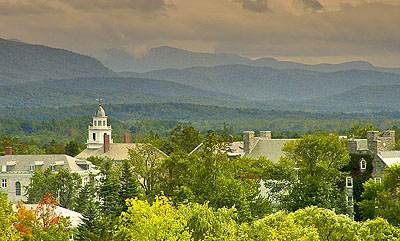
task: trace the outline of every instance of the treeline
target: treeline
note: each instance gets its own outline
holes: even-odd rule
[[[51,200],[46,193],[53,193],[54,200],[58,200],[61,206],[73,209],[83,214],[83,221],[74,232],[75,239],[80,240],[396,240],[400,238],[399,218],[397,212],[400,202],[396,197],[400,183],[400,165],[389,168],[381,183],[366,181],[359,202],[359,223],[346,216],[352,213],[353,200],[346,199],[344,180],[350,173],[348,166],[353,160],[347,155],[347,141],[333,134],[306,135],[297,141],[288,143],[284,148],[286,154],[277,164],[264,158],[250,159],[245,157],[227,158],[224,137],[212,131],[204,139],[193,127],[178,127],[172,131],[168,140],[163,142],[155,138],[147,140],[152,144],[144,143],[129,151],[129,159],[119,162],[102,158],[89,158],[99,168],[99,173],[94,173],[83,187],[80,176],[63,169],[56,173],[49,170],[36,170],[26,191],[28,202],[36,203],[42,199]],[[20,227],[32,227],[31,236],[46,240],[45,235],[50,233],[64,241],[68,223],[56,222],[45,229],[34,221],[27,221],[18,209],[18,215],[9,211],[8,231],[15,235],[25,235],[13,227],[14,222]],[[159,145],[170,150],[169,158],[162,158],[153,146]],[[189,151],[201,141],[204,147],[189,155]],[[352,133],[361,133],[362,127],[355,127]],[[261,195],[260,185],[265,185],[266,191]],[[63,230],[59,235],[53,231],[57,229]]]

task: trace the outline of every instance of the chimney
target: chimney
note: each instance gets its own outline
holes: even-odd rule
[[[269,139],[267,140],[271,139],[271,131],[260,131],[260,138]]]
[[[124,143],[130,143],[131,142],[131,138],[130,134],[124,134]]]
[[[5,147],[5,155],[13,155],[13,148],[11,147]]]
[[[245,131],[243,135],[244,149],[245,154],[249,154],[253,148],[255,144],[255,142],[254,131]]]
[[[106,134],[104,136],[104,146],[103,144],[104,149],[104,153],[108,151],[109,151],[110,147],[110,136]]]
[[[378,140],[379,132],[380,131],[367,131],[367,140],[370,141],[376,141]]]
[[[230,134],[228,138],[229,142],[229,143],[233,143],[233,136],[231,135]]]

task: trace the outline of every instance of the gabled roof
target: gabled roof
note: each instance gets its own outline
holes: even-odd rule
[[[103,145],[101,148],[95,149],[86,149],[77,155],[75,158],[80,159],[86,159],[90,157],[90,156],[101,157],[106,157],[119,161],[127,159],[129,159],[129,150],[127,149],[131,149],[137,147],[137,145],[142,145],[144,144],[128,143],[111,143],[110,145],[110,149],[106,152],[104,152],[104,150]],[[167,157],[167,155],[161,151],[157,149],[159,152],[161,157]]]
[[[9,173],[16,172],[21,173],[19,172],[24,172],[28,173],[30,165],[40,166],[42,169],[46,169],[53,165],[63,168],[68,169],[72,172],[79,171],[83,171],[86,170],[77,165],[78,160],[70,156],[63,154],[51,154],[47,155],[8,155],[0,157],[0,166],[6,165]]]
[[[387,166],[391,166],[396,164],[400,164],[400,151],[381,151],[383,152],[379,152],[378,155],[379,159],[381,159]]]
[[[280,158],[280,157],[284,156],[284,152],[282,150],[284,144],[290,141],[294,141],[296,139],[267,139],[259,138],[258,142],[256,144],[249,154],[245,155],[252,158],[254,158],[265,157],[270,160],[274,162],[278,162]]]

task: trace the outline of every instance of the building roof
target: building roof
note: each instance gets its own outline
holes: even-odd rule
[[[95,117],[106,117],[105,111],[101,105],[99,105],[97,110],[95,114]]]
[[[227,149],[221,151],[225,152],[228,156],[232,157],[235,156],[243,156],[244,154],[243,142],[241,141],[242,142],[237,142],[227,143],[226,148]],[[188,154],[190,155],[200,150],[202,150],[203,145],[203,141]]]
[[[81,165],[80,161],[70,156],[63,154],[51,154],[47,155],[8,155],[0,157],[0,166],[7,165],[7,172],[12,173],[29,173],[29,165],[41,166],[42,169],[46,169],[54,165],[62,168],[69,169],[71,172],[84,171],[86,170],[79,166],[78,166],[77,162]]]
[[[391,166],[396,164],[400,164],[400,151],[382,151],[378,153],[378,157],[388,166]]]
[[[137,145],[141,145],[143,144],[129,143],[111,143],[110,145],[110,149],[106,152],[104,152],[104,150],[103,145],[101,148],[93,149],[86,149],[77,155],[75,158],[80,159],[86,159],[90,157],[90,156],[101,157],[107,157],[116,160],[120,161],[121,160],[129,159],[129,150],[127,149],[131,149],[137,147]],[[161,151],[157,149],[160,153],[161,156],[166,157],[167,157],[167,155]]]
[[[258,158],[262,156],[274,162],[278,162],[281,156],[284,156],[284,152],[282,150],[284,144],[290,141],[294,141],[296,139],[266,139],[260,138],[254,147],[247,156],[253,158]]]

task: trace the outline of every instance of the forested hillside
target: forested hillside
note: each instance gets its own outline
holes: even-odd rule
[[[0,38],[0,84],[5,84],[10,83],[21,82],[29,80],[36,80],[54,78],[60,79],[63,78],[67,78],[91,76],[114,76],[115,74],[109,69],[104,66],[97,60],[93,58],[62,49],[58,49],[40,45],[29,44],[18,41],[5,40]]]
[[[160,103],[165,102],[188,103],[223,106],[230,107],[246,107],[253,103],[232,95],[199,89],[194,87],[175,83],[167,81],[161,81],[148,79],[130,78],[97,77],[93,78],[87,78],[52,80],[29,82],[18,85],[5,85],[0,88],[0,107],[24,108],[27,107],[56,107],[77,105],[84,104],[91,104],[95,102],[96,98],[102,98],[104,103],[121,104],[146,103]],[[253,105],[259,107],[264,106],[264,104],[254,102]]]
[[[282,70],[241,65],[226,65],[228,66],[206,67],[196,67],[182,70],[170,69],[154,71],[142,74],[130,73],[134,76],[168,80],[208,90],[213,90],[250,99],[263,101],[275,99],[280,99],[297,101],[337,94],[344,92],[353,88],[365,85],[387,85],[400,84],[400,75],[390,73],[386,73],[364,70],[353,70],[329,73],[325,73],[303,70]]]

